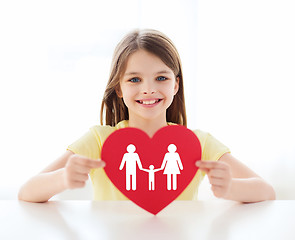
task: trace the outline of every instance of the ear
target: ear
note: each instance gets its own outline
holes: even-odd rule
[[[123,97],[122,92],[120,86],[118,86],[118,88],[117,86],[115,90],[118,97],[121,98]]]
[[[174,95],[176,95],[179,89],[179,77],[176,77],[175,82],[174,91]]]

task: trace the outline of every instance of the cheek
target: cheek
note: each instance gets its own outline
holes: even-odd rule
[[[163,90],[164,91],[166,96],[169,98],[173,98],[176,92],[175,90],[175,86],[174,84],[170,84],[166,86]]]
[[[174,91],[173,87],[168,86],[170,87],[168,88],[166,88],[164,92],[162,92],[165,97],[165,101],[168,108],[172,103],[174,98]]]
[[[135,92],[137,92],[133,90],[135,89],[130,88],[122,87],[122,95],[123,99],[125,102],[129,102],[135,100],[133,99],[135,96]]]

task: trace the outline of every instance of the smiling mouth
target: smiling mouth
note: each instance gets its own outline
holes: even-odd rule
[[[161,101],[163,99],[156,99],[152,100],[136,100],[136,102],[144,105],[152,105],[157,103]]]

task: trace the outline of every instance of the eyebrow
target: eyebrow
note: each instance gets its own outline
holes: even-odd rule
[[[135,75],[139,75],[142,73],[138,72],[128,72],[124,74],[124,76]],[[160,74],[169,74],[172,72],[165,70],[161,70],[163,71],[156,72],[155,75]]]

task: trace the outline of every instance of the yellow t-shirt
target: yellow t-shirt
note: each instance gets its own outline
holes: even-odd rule
[[[115,127],[107,126],[94,126],[83,136],[66,149],[69,150],[76,154],[82,155],[92,159],[100,159],[101,148],[102,148],[104,142],[111,133],[118,129],[128,127],[128,120],[125,120],[118,123]],[[128,200],[111,182],[102,168],[97,169],[93,169],[90,171],[90,175],[93,187],[94,200]],[[202,149],[202,160],[211,160],[216,161],[224,154],[231,151],[228,148],[208,133],[196,129],[194,132],[197,136],[200,142]],[[197,198],[198,188],[205,174],[198,170],[196,174],[191,182],[184,191],[180,194],[176,200],[196,200]],[[169,125],[173,125],[173,123],[168,123]]]

